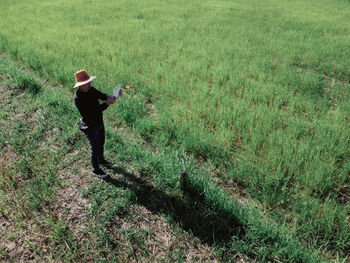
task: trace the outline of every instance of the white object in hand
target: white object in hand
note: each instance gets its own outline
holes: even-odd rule
[[[113,96],[117,97],[115,98],[119,97],[119,93],[121,89],[121,84],[117,84],[119,85],[114,89],[113,94]]]

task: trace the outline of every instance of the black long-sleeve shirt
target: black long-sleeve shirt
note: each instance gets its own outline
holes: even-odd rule
[[[87,92],[83,92],[78,89],[74,97],[74,103],[78,109],[82,117],[83,122],[85,122],[88,127],[96,126],[103,123],[103,116],[102,112],[109,106],[105,102],[100,104],[98,100],[102,100],[107,101],[108,95],[104,93],[99,91],[95,88],[92,85]]]

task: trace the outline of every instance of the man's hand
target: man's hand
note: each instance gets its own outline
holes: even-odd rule
[[[116,100],[116,97],[114,96],[108,95],[108,97],[106,103],[108,105],[114,104]]]

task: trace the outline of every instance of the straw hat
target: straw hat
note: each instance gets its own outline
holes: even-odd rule
[[[96,76],[92,76],[90,77],[85,70],[80,70],[75,73],[74,74],[76,82],[73,88],[75,88],[81,86],[90,82],[94,79],[96,78]]]

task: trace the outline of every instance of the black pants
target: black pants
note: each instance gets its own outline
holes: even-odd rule
[[[105,132],[104,123],[94,127],[90,127],[86,130],[84,130],[84,132],[90,143],[91,153],[91,162],[94,172],[98,171],[99,169],[99,162],[100,164],[104,160],[104,150],[105,136]]]

